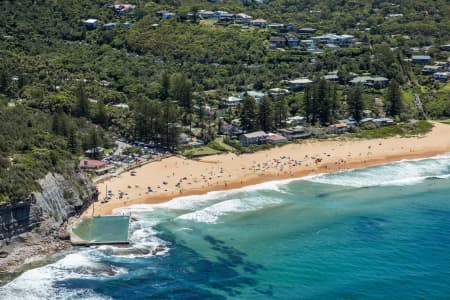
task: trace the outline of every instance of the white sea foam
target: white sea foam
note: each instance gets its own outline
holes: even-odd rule
[[[408,160],[404,160],[394,163],[369,168],[352,170],[331,174],[323,174],[309,177],[303,179],[308,181],[326,184],[354,187],[387,186],[399,186],[416,184],[422,182],[427,179],[432,178],[448,179],[450,176],[450,155],[441,155],[435,157],[422,159]]]
[[[255,211],[263,208],[280,204],[282,200],[274,198],[254,197],[249,198],[251,199],[233,199],[220,202],[214,204],[205,208],[189,213],[181,215],[177,219],[191,220],[196,222],[211,223],[216,223],[220,217],[232,213],[240,213],[244,212]]]
[[[97,262],[93,256],[91,256],[92,250],[87,250],[81,252],[69,254],[62,259],[52,264],[26,271],[20,276],[11,282],[0,288],[1,299],[63,299],[110,299],[95,294],[92,290],[86,289],[69,289],[62,287],[56,287],[57,282],[69,279],[82,278],[96,278],[116,276],[127,272],[126,269],[114,267]]]

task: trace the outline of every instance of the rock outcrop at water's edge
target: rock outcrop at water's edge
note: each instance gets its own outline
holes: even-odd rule
[[[27,198],[14,201],[8,203],[0,204],[0,285],[3,278],[22,265],[42,259],[56,251],[69,248],[68,234],[66,230],[68,218],[79,214],[98,198],[98,192],[85,175],[78,173],[68,180],[61,175],[49,173],[39,181],[42,190],[32,194]]]

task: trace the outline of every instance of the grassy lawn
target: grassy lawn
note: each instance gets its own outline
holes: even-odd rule
[[[440,120],[439,122],[450,125],[450,119],[445,119],[447,120]]]
[[[208,19],[206,20],[200,20],[199,24],[201,25],[213,27],[212,26],[218,21],[213,19]]]
[[[233,152],[237,150],[236,149],[229,145],[224,143],[223,140],[223,138],[217,138],[217,139],[213,141],[208,144],[209,147],[219,151],[229,152]]]
[[[200,146],[202,147],[198,147],[187,149],[184,152],[183,150],[183,155],[189,157],[197,157],[210,155],[219,154],[222,152],[207,146]]]
[[[382,127],[375,129],[371,129],[361,130],[355,133],[353,133],[350,135],[360,138],[366,138],[370,139],[377,138],[384,138],[396,136],[404,136],[419,135],[423,135],[431,131],[433,126],[432,124],[426,121],[421,120],[416,123],[412,124],[400,124],[389,126]]]

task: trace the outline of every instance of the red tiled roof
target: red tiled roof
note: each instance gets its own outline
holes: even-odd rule
[[[280,135],[272,135],[266,138],[273,141],[286,140],[286,138],[284,136]]]
[[[333,125],[333,127],[338,128],[343,128],[347,127],[347,124],[343,123],[341,123]]]
[[[101,161],[97,160],[80,160],[79,166],[81,167],[90,168],[97,168],[102,167],[106,165],[106,162]]]

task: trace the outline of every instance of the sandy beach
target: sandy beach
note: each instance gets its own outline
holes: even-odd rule
[[[179,196],[196,195],[204,194],[210,191],[232,189],[273,180],[292,178],[297,178],[313,174],[333,172],[382,164],[405,159],[429,157],[450,152],[450,125],[435,122],[433,130],[425,136],[404,138],[398,137],[364,140],[359,139],[337,140],[307,140],[297,144],[290,144],[255,153],[238,155],[232,154],[226,154],[210,156],[195,160],[179,157],[171,157],[136,168],[135,173],[127,172],[98,184],[96,188],[100,191],[99,200],[82,215],[100,215],[111,214],[115,208],[138,204],[148,204],[164,202]],[[108,203],[99,202],[106,197],[107,191],[113,195]]]

